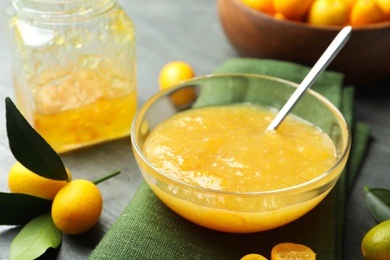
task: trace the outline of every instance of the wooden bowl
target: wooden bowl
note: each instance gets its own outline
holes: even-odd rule
[[[245,5],[239,0],[218,0],[218,10],[221,23],[227,38],[241,56],[246,57],[274,59],[289,61],[312,67],[342,27],[338,26],[315,26],[300,22],[289,21],[275,18],[269,15],[256,11]],[[326,69],[345,73],[345,84],[364,84],[381,80],[390,76],[390,22],[386,22],[358,28],[353,28],[351,37],[344,47]]]

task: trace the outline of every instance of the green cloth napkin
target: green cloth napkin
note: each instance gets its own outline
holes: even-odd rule
[[[318,260],[325,260],[342,259],[343,226],[345,202],[364,155],[368,142],[371,130],[369,126],[362,122],[353,122],[354,87],[342,87],[343,75],[335,72],[326,71],[317,80],[312,88],[328,98],[342,111],[349,122],[353,133],[353,145],[348,165],[336,186],[326,198],[313,210],[301,218],[280,228],[263,232],[247,234],[234,234],[215,231],[198,226],[184,219],[169,209],[154,195],[144,181],[132,200],[115,222],[91,254],[89,259],[221,259],[225,260],[229,259],[238,260],[245,255],[251,253],[259,253],[269,258],[272,247],[277,244],[283,242],[301,243],[309,246],[316,252]],[[244,58],[234,58],[229,60],[216,69],[215,73],[239,72],[243,73],[264,74],[282,78],[299,83],[308,72],[309,68],[299,65],[281,61]]]

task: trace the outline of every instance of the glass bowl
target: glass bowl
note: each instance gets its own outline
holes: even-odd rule
[[[322,129],[332,140],[336,149],[336,159],[333,166],[316,178],[295,186],[276,190],[249,192],[229,192],[204,188],[175,179],[154,167],[143,154],[143,145],[151,130],[159,124],[178,112],[197,107],[228,105],[240,103],[250,103],[280,109],[285,103],[296,88],[297,84],[277,78],[260,75],[230,74],[197,77],[182,83],[172,88],[158,93],[151,97],[138,111],[133,122],[131,132],[132,147],[137,164],[146,182],[161,201],[178,214],[190,221],[207,228],[220,231],[236,233],[246,233],[264,231],[282,226],[299,218],[311,210],[324,199],[337,182],[346,164],[349,154],[351,143],[351,134],[345,119],[339,111],[329,100],[312,90],[308,90],[290,112],[308,121]],[[172,94],[190,88],[195,89],[196,96],[193,100],[179,104],[172,101]]]

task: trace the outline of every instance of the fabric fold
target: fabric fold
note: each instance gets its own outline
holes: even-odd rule
[[[215,231],[198,226],[184,219],[165,206],[153,193],[144,181],[132,200],[115,222],[92,253],[89,259],[221,259],[232,259],[237,260],[248,253],[259,253],[269,258],[272,247],[278,243],[285,242],[291,242],[304,244],[310,247],[316,252],[318,260],[342,260],[342,250],[345,202],[361,164],[367,147],[371,129],[368,125],[362,122],[354,122],[353,113],[354,87],[342,87],[343,75],[335,72],[325,71],[317,80],[312,88],[326,97],[338,107],[346,117],[353,133],[352,149],[348,164],[337,184],[325,199],[310,212],[299,219],[282,227],[268,231],[248,234],[234,234]],[[239,73],[262,74],[281,78],[295,82],[300,83],[310,69],[306,67],[292,63],[280,61],[244,58],[234,58],[227,61],[215,70],[214,73]]]

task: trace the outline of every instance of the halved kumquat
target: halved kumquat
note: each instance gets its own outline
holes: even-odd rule
[[[316,255],[313,251],[312,249],[305,245],[293,243],[285,242],[276,245],[272,248],[271,255],[271,260],[314,260],[316,259]]]
[[[269,260],[263,256],[259,254],[251,253],[252,254],[248,254],[242,257],[240,260]]]

